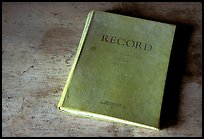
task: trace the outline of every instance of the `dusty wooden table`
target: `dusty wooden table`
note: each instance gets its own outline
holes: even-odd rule
[[[3,3],[2,12],[2,26],[3,30],[2,35],[2,136],[98,136],[188,136],[202,136],[202,80],[201,76],[202,54],[202,18],[202,7],[201,3],[112,3],[107,3]],[[96,10],[109,11],[142,18],[176,24],[178,25],[177,37],[176,37],[169,76],[167,81],[168,83],[164,100],[164,115],[162,119],[163,126],[163,130],[157,131],[141,128],[115,124],[107,122],[96,121],[91,119],[77,117],[70,115],[66,115],[56,109],[57,104],[60,98],[62,90],[65,84],[72,60],[75,54],[88,12],[93,9]]]

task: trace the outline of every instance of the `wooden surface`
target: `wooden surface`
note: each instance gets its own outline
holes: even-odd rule
[[[97,3],[3,3],[2,10],[2,109],[2,136],[98,136],[96,137],[105,136],[178,136],[202,136],[202,59],[202,3],[148,3],[144,2],[136,3],[104,3],[95,2]],[[67,78],[79,41],[88,12],[92,9],[106,11],[168,23],[177,24],[178,26],[175,38],[165,92],[164,103],[162,110],[162,130],[156,131],[137,127],[133,127],[88,119],[65,114],[57,110],[57,105]]]

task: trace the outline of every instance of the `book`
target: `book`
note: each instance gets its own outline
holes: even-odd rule
[[[127,16],[101,11],[93,11],[95,10],[89,12],[74,60],[68,76],[67,81],[58,104],[58,108],[63,111],[79,116],[83,116],[95,119],[102,120],[129,125],[153,129],[160,130],[160,116],[164,91],[168,68],[176,25]]]

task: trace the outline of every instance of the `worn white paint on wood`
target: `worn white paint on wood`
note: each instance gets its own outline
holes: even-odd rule
[[[201,13],[201,3],[112,3],[107,3],[3,3],[2,12],[2,83],[2,136],[98,136],[165,136],[202,136],[202,110],[201,61],[202,50],[201,43],[201,30],[202,26]],[[184,77],[182,82],[178,115],[179,118],[177,123],[167,127],[160,131],[157,131],[124,125],[121,125],[68,115],[61,112],[56,109],[57,104],[60,98],[62,90],[65,84],[72,60],[75,54],[88,12],[93,9],[98,10],[112,10],[127,11],[139,17],[146,17],[149,19],[161,19],[168,22],[175,22],[185,24],[190,24],[194,29],[188,46],[189,48],[188,55],[191,59],[187,60],[187,73]]]

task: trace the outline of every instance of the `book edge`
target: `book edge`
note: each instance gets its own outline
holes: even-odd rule
[[[161,129],[161,124],[160,126],[161,118],[161,113],[162,107],[164,96],[164,92],[166,84],[167,75],[169,68],[169,64],[172,50],[174,40],[176,28],[176,25],[172,25],[173,29],[174,27],[173,37],[170,39],[172,39],[171,48],[170,46],[170,51],[169,55],[167,68],[166,70],[166,74],[165,78],[166,76],[164,83],[163,89],[163,93],[161,97],[161,102],[159,115],[159,119],[158,128]]]
[[[134,122],[133,122],[126,120],[121,119],[109,116],[95,113],[79,110],[74,109],[67,107],[61,107],[61,110],[70,114],[71,114],[82,117],[88,118],[92,118],[96,120],[104,121],[108,121],[122,124],[126,124],[131,126],[142,127],[144,128],[158,130],[159,132],[160,128],[146,125]]]
[[[83,33],[82,33],[78,48],[75,56],[74,61],[68,76],[66,83],[64,88],[59,102],[57,108],[61,109],[59,108],[63,105],[64,99],[66,95],[68,88],[74,72],[75,68],[77,64],[78,60],[79,57],[83,46],[85,41],[85,39],[87,35],[90,25],[94,12],[94,10],[90,11],[87,17],[87,18],[84,28]]]
[[[97,12],[102,12],[106,13],[111,14],[122,16],[128,18],[140,20],[148,21],[157,23],[165,25],[174,26],[176,26],[176,24],[169,23],[155,20],[151,19],[149,19],[137,17],[127,15],[119,14],[111,12],[103,11],[94,11]]]

